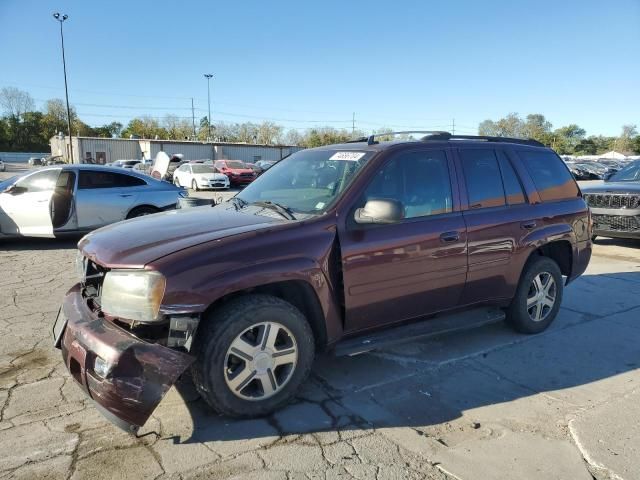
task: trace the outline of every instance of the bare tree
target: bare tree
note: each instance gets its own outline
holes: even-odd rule
[[[0,91],[0,104],[6,116],[16,119],[23,118],[24,114],[35,109],[35,103],[29,93],[18,89],[14,87],[3,87]]]
[[[166,114],[163,120],[163,126],[167,133],[169,139],[182,140],[191,138],[192,134],[192,124],[188,120],[172,114]]]

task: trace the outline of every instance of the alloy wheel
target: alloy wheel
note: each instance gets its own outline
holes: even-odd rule
[[[224,370],[225,382],[234,395],[245,400],[258,401],[266,399],[275,395],[281,391],[291,378],[294,372],[298,358],[297,344],[291,331],[281,324],[274,322],[263,322],[250,327],[237,336],[228,348],[225,359]]]
[[[557,292],[556,283],[552,275],[547,272],[541,272],[534,277],[530,285],[527,297],[527,309],[530,319],[536,322],[540,322],[546,319],[555,305]]]

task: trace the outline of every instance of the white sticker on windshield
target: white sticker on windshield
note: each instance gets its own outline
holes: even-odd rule
[[[319,210],[322,209],[325,205],[325,203],[323,202],[318,202],[315,207],[315,209]]]
[[[331,156],[329,160],[354,161],[357,161],[365,155],[365,152],[337,152]]]

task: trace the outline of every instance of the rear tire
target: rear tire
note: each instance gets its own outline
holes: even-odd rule
[[[535,257],[528,261],[523,272],[515,295],[507,311],[507,320],[517,332],[530,334],[542,332],[553,322],[559,310],[563,295],[563,281],[560,269],[556,262],[546,257]]]
[[[216,411],[232,417],[257,417],[269,414],[290,401],[299,387],[309,374],[315,354],[315,346],[313,333],[303,314],[296,307],[281,299],[268,295],[257,294],[235,298],[203,319],[194,346],[195,361],[191,370],[194,384],[204,400]]]
[[[149,206],[139,206],[130,211],[126,218],[128,219],[149,215],[154,214],[159,212],[159,210],[153,207]]]

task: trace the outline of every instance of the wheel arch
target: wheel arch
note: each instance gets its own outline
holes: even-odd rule
[[[525,271],[527,266],[532,260],[541,256],[549,258],[557,263],[563,276],[570,277],[572,272],[573,265],[574,249],[572,243],[568,240],[555,240],[532,247],[531,251],[524,264],[522,271],[523,273]]]
[[[230,301],[239,297],[257,294],[270,295],[283,300],[295,306],[306,318],[314,334],[316,349],[321,350],[328,344],[327,326],[324,312],[315,288],[309,282],[299,279],[292,279],[257,285],[252,287],[239,289],[225,294],[210,304],[202,314],[202,321],[206,321],[217,310]]]
[[[567,283],[572,277],[575,261],[578,255],[577,246],[577,239],[574,231],[569,224],[561,223],[546,226],[533,232],[523,240],[523,244],[528,248],[529,253],[524,263],[520,277],[525,270],[531,259],[539,256],[543,256],[554,260],[558,265],[561,271],[562,275],[567,277]]]
[[[125,219],[129,219],[132,212],[133,212],[137,209],[144,208],[148,208],[156,210],[156,213],[163,211],[164,209],[155,205],[148,203],[144,203],[146,204],[139,204],[134,206],[128,210],[125,216]]]

